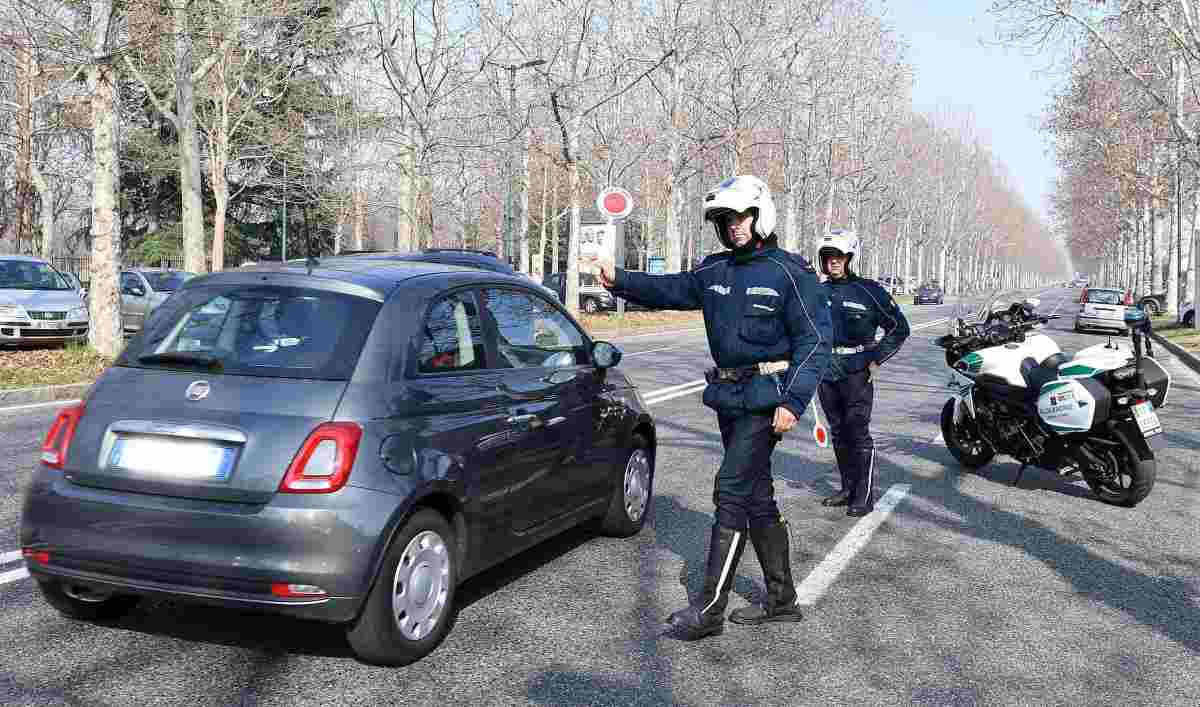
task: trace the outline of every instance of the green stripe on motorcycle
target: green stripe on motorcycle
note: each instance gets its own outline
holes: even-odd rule
[[[1089,377],[1096,374],[1097,369],[1085,365],[1071,365],[1059,370],[1060,375],[1069,376],[1080,376]]]
[[[1042,393],[1049,392],[1065,387],[1069,387],[1073,385],[1073,383],[1069,381],[1057,381],[1055,382],[1051,382],[1046,384],[1040,389]]]

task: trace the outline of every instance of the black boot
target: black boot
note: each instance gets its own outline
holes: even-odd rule
[[[670,615],[667,620],[670,634],[682,640],[695,640],[711,635],[720,634],[723,630],[728,597],[746,540],[744,531],[736,531],[714,523],[710,539],[706,578],[702,592],[694,603]]]
[[[852,450],[855,467],[856,477],[846,515],[853,517],[865,516],[873,510],[875,489],[874,449],[870,448]]]
[[[803,619],[799,606],[795,603],[796,593],[792,580],[790,564],[789,535],[787,524],[783,520],[768,526],[750,529],[751,540],[763,571],[767,599],[760,605],[754,605],[737,609],[731,613],[730,618],[734,623],[754,625],[770,622],[797,622]]]
[[[841,490],[834,494],[823,499],[820,504],[827,507],[838,507],[848,505],[851,496],[852,486],[850,477],[846,471],[853,458],[853,451],[839,446],[834,446],[838,469],[841,480]]]

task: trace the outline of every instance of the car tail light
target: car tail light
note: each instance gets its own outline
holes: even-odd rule
[[[286,598],[317,598],[327,596],[327,593],[319,587],[313,585],[282,583],[273,583],[271,586],[271,595]]]
[[[350,422],[331,422],[319,425],[307,438],[289,467],[279,487],[279,492],[296,493],[332,493],[343,487],[347,481],[355,459],[362,432],[358,424]]]
[[[48,564],[50,560],[50,553],[47,551],[41,551],[30,548],[24,548],[22,551],[22,556],[26,561],[28,563]]]
[[[79,421],[84,412],[84,403],[81,402],[64,409],[59,412],[46,437],[41,449],[41,461],[47,466],[58,469],[62,468],[66,461],[69,448]]]
[[[1126,306],[1130,306],[1133,304],[1133,300],[1131,291],[1126,290],[1125,297],[1123,303]]]

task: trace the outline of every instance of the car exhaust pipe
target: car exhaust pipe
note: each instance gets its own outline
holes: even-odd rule
[[[83,603],[100,603],[109,599],[113,596],[113,592],[96,587],[82,584],[72,583],[62,585],[63,592],[68,596]]]

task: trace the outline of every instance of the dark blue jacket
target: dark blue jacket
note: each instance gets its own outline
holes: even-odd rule
[[[662,275],[616,270],[614,294],[656,309],[703,310],[710,353],[719,368],[737,368],[770,361],[790,361],[788,371],[777,376],[760,376],[763,381],[770,380],[775,404],[787,407],[798,419],[806,409],[828,365],[832,333],[828,303],[811,266],[802,258],[769,244],[745,256],[735,257],[731,251],[708,256],[694,271]],[[725,412],[765,412],[771,404],[762,397],[763,387],[757,382],[743,386],[724,383],[710,385],[705,392],[705,404]],[[741,407],[738,400],[744,395],[759,402]]]
[[[868,351],[852,354],[834,354],[827,379],[836,381],[863,370],[872,362],[882,364],[897,352],[910,333],[909,325],[900,308],[888,292],[876,282],[851,273],[841,279],[827,279],[822,288],[829,300],[833,326],[834,347],[872,346]],[[876,345],[876,335],[879,328],[884,329],[884,336]]]

